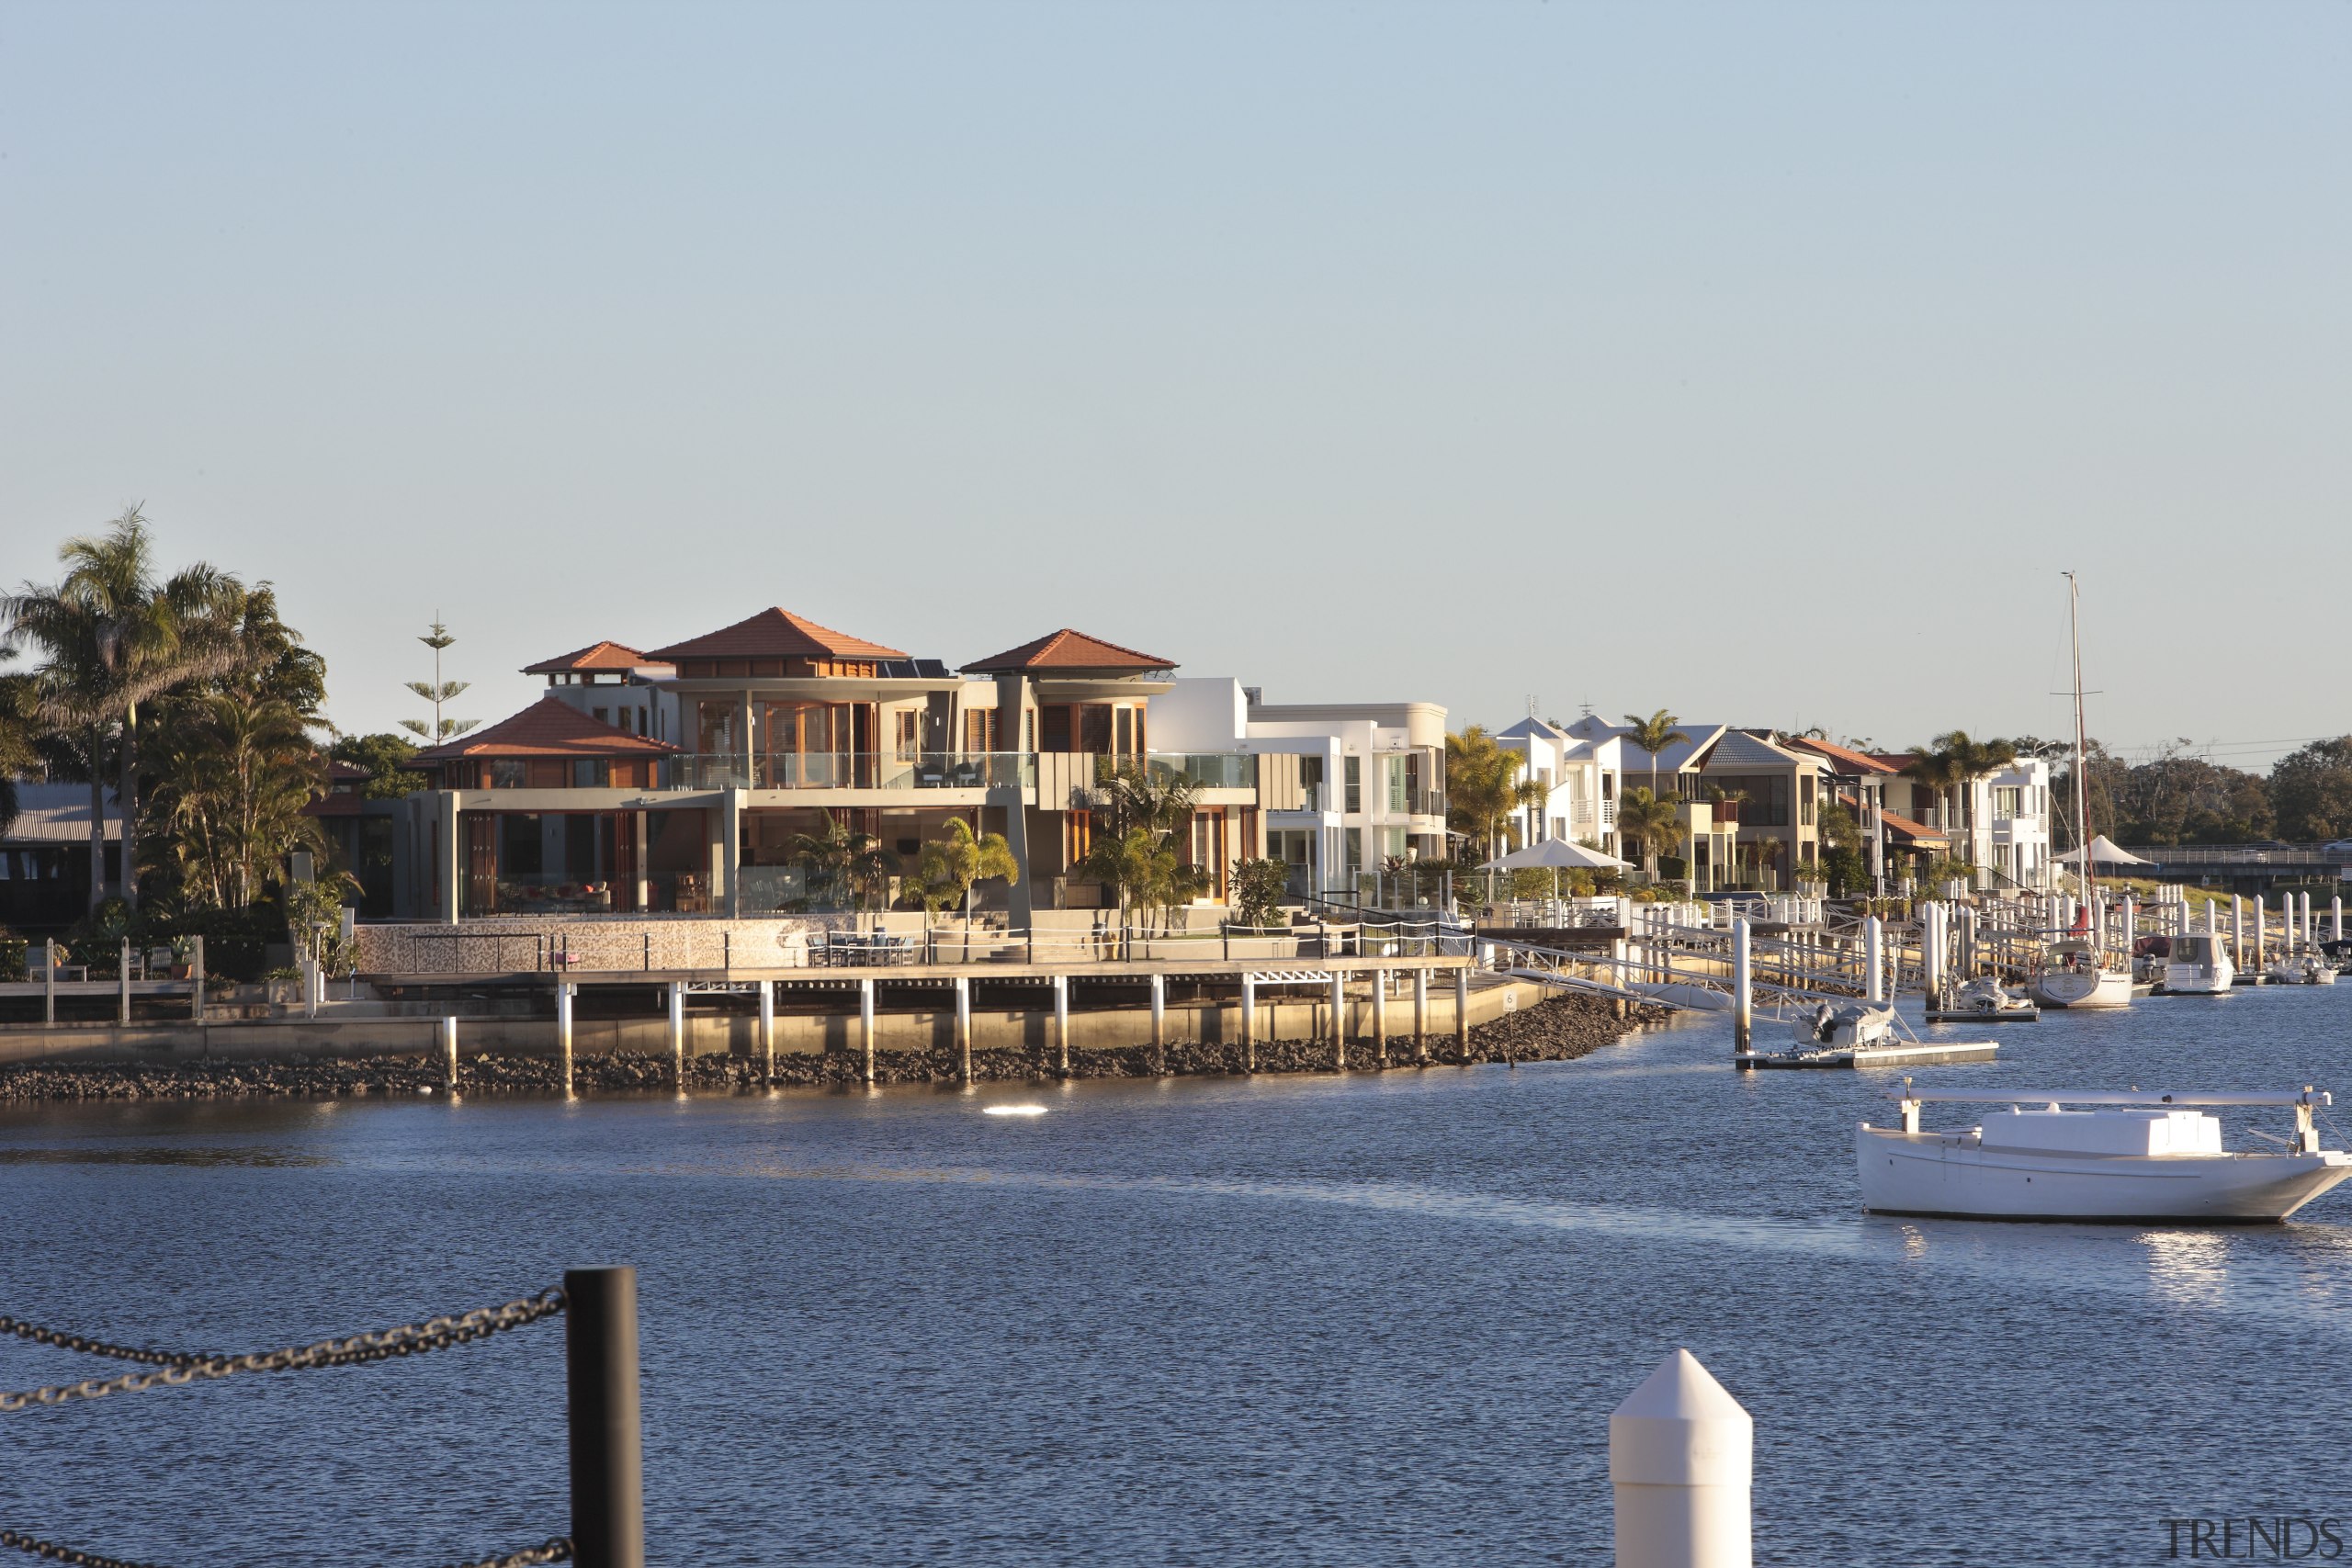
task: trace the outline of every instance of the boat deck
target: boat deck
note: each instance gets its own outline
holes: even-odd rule
[[[1741,1068],[1789,1069],[1803,1068],[1877,1068],[1994,1060],[1999,1047],[1994,1041],[1972,1042],[1906,1043],[1900,1044],[1832,1048],[1808,1052],[1739,1052],[1734,1058]]]

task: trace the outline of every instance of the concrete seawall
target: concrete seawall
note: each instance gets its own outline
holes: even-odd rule
[[[439,1052],[439,1017],[339,1016],[331,1002],[319,1017],[206,1022],[11,1026],[0,1032],[0,1065],[71,1062],[278,1061],[427,1055]],[[459,1052],[552,1057],[559,1050],[554,1017],[458,1014]],[[669,1055],[672,1046],[665,1015],[579,1018],[572,1026],[575,1055]],[[813,1055],[860,1049],[859,1017],[854,1006],[846,1012],[777,1014],[775,1044],[778,1053]],[[1053,1045],[1053,1013],[1045,1007],[1021,1010],[973,1010],[974,1051],[1042,1051]],[[1151,1015],[1145,1007],[1072,1010],[1069,1045],[1074,1052],[1117,1050],[1149,1044]],[[920,1054],[954,1049],[953,1009],[877,1013],[876,1047],[882,1052]],[[1255,1032],[1261,1041],[1329,1039],[1332,1031],[1329,999],[1317,997],[1261,997]],[[684,1046],[688,1055],[756,1055],[759,1050],[757,1018],[750,1012],[687,1013]],[[1232,1044],[1242,1038],[1238,1003],[1171,1003],[1165,1011],[1170,1043]],[[1534,983],[1481,977],[1471,989],[1466,1023],[1474,1030],[1556,994]],[[1430,988],[1427,1026],[1433,1052],[1451,1040],[1456,1026],[1451,985]],[[1361,994],[1348,998],[1341,1028],[1351,1043],[1368,1049],[1374,1038],[1374,1003]],[[1387,998],[1385,1021],[1392,1049],[1410,1043],[1413,1018],[1408,995]]]

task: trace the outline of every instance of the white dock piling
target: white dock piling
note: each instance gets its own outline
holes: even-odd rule
[[[1947,906],[1939,900],[1922,905],[1920,911],[1922,978],[1924,988],[1931,1005],[1936,1005],[1940,993],[1945,946],[1944,921]]]
[[[2245,945],[2244,902],[2240,896],[2233,894],[2232,898],[2231,955],[2233,965],[2242,970],[2248,967]]]
[[[1428,1021],[1428,991],[1429,969],[1425,964],[1415,969],[1413,976],[1413,1024],[1416,1061],[1425,1065],[1429,1059],[1427,1037]]]
[[[1343,1071],[1347,1068],[1346,1005],[1343,974],[1335,971],[1329,979],[1330,1036],[1335,1051],[1335,1066]]]
[[[1155,971],[1149,977],[1150,1037],[1154,1056],[1154,1071],[1164,1076],[1166,1072],[1166,1005],[1164,975]]]
[[[868,976],[860,980],[860,1036],[863,1063],[863,1081],[870,1086],[875,1082],[876,1048],[876,991],[875,979]]]
[[[2344,900],[2339,895],[2333,897],[2331,903],[2331,940],[2339,942],[2344,940]]]
[[[958,975],[954,980],[956,1045],[958,1053],[960,1081],[967,1085],[973,1084],[971,998],[969,976]]]
[[[575,988],[571,982],[559,982],[556,994],[556,1021],[563,1092],[568,1097],[573,1093],[574,1066],[573,1016]]]
[[[128,1025],[131,1020],[130,943],[127,939],[120,942],[118,974],[119,1007],[119,1023]]]
[[[1882,1004],[1885,1001],[1883,925],[1880,917],[1872,915],[1866,918],[1863,925],[1866,979],[1866,999],[1872,1004]]]
[[[57,957],[57,945],[54,939],[44,939],[44,1022],[53,1026],[56,1021],[55,991],[58,962]]]
[[[459,1077],[458,1054],[458,1020],[454,1016],[445,1016],[441,1021],[440,1032],[445,1064],[445,1079],[447,1088],[453,1095],[458,1089]]]
[[[1469,972],[1466,967],[1455,970],[1455,990],[1454,1032],[1457,1047],[1465,1065],[1469,1056]]]
[[[1051,979],[1058,1075],[1066,1080],[1070,1075],[1069,1054],[1069,1020],[1068,977],[1067,974],[1056,973]]]
[[[2265,967],[2267,927],[2266,897],[2257,893],[2250,897],[2253,936],[2253,968],[2258,972]]]
[[[1747,919],[1742,915],[1733,920],[1733,979],[1735,1049],[1744,1052],[1751,1048],[1753,1026],[1751,929]]]
[[[1254,977],[1245,973],[1241,980],[1240,1010],[1241,1039],[1244,1049],[1244,1071],[1255,1072],[1256,1019],[1256,993]]]
[[[1377,1059],[1385,1067],[1388,1055],[1388,1043],[1386,1015],[1386,997],[1389,976],[1387,970],[1374,970],[1372,976],[1372,992],[1373,1029]]]
[[[686,1082],[685,1055],[686,1045],[684,1001],[684,984],[680,981],[673,981],[668,987],[668,1016],[670,1041],[673,1057],[674,1082],[683,1092]]]
[[[774,982],[762,981],[758,990],[758,1024],[759,1043],[763,1063],[763,1085],[773,1088],[775,1082],[775,994]]]
[[[1614,1496],[1616,1568],[1751,1568],[1751,1499],[1753,1455],[1753,1419],[1689,1351],[1678,1348],[1610,1417],[1610,1471]]]

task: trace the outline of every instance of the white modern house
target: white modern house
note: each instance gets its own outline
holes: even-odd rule
[[[1949,843],[1949,852],[1977,866],[1980,882],[2002,887],[2050,888],[2054,878],[2051,764],[2041,758],[2019,758],[1998,772],[1940,793],[1917,779],[1896,776],[1886,781],[1888,808],[1934,827]],[[1886,753],[1879,759],[1899,770],[1913,761],[1909,754]]]
[[[1266,817],[1267,853],[1292,865],[1292,892],[1353,897],[1363,877],[1393,861],[1437,860],[1446,857],[1445,708],[1422,702],[1268,705],[1255,690],[1228,678],[1181,678],[1150,699],[1148,716],[1155,746],[1185,752],[1239,751],[1299,758],[1300,805],[1294,808],[1269,808]]]
[[[1646,762],[1647,753],[1612,735],[1583,737],[1532,716],[1496,733],[1498,744],[1526,758],[1522,778],[1536,783],[1544,791],[1544,799],[1521,810],[1514,835],[1521,845],[1556,840],[1590,843],[1613,855],[1621,853],[1616,832],[1615,805],[1621,794],[1624,755],[1629,750]]]

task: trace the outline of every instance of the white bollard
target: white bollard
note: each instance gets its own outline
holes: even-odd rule
[[[684,982],[673,981],[668,989],[668,1017],[670,1039],[673,1056],[673,1071],[675,1083],[683,1093],[686,1083],[686,1042]]]
[[[1879,916],[1872,915],[1866,918],[1863,928],[1864,939],[1864,962],[1866,973],[1866,999],[1872,1004],[1883,1004],[1885,999],[1883,947],[1883,925]]]
[[[775,1080],[775,994],[774,982],[763,981],[759,984],[758,1001],[758,1024],[759,1041],[763,1061],[763,1084],[773,1089]]]
[[[1615,1568],[1751,1568],[1752,1418],[1689,1351],[1678,1348],[1610,1417],[1610,1472],[1614,1493]]]
[[[574,1066],[573,1021],[574,987],[568,981],[559,981],[556,994],[557,1029],[563,1091],[568,1098],[573,1091]]]
[[[1752,971],[1750,922],[1744,917],[1736,917],[1733,922],[1733,987],[1736,1051],[1749,1051],[1752,1042]]]

